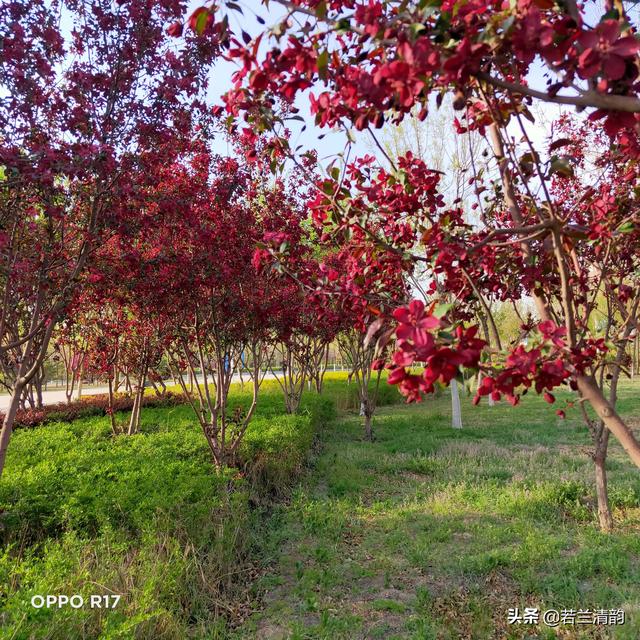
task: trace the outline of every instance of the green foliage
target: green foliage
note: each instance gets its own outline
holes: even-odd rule
[[[358,389],[354,379],[351,383],[345,384],[347,378],[346,374],[342,373],[332,374],[330,373],[326,376],[323,394],[333,399],[336,407],[339,411],[359,411],[360,406],[358,396]],[[379,407],[396,404],[403,404],[405,400],[398,391],[396,386],[389,385],[386,381],[386,372],[383,372],[377,394],[377,403]],[[369,386],[372,393],[375,388],[375,380],[371,380]]]
[[[244,467],[215,473],[206,443],[188,405],[144,408],[140,435],[112,437],[108,417],[92,417],[15,432],[0,489],[0,535],[5,547],[0,560],[0,637],[21,638],[155,638],[221,638],[226,624],[223,617],[240,588],[247,588],[241,577],[250,548],[255,547],[260,515],[249,506],[265,494],[283,494],[303,467],[315,434],[333,415],[333,401],[309,393],[298,416],[281,415],[281,393],[267,390],[262,395],[256,417],[250,425],[241,453]],[[40,594],[82,594],[88,602],[90,594],[123,594],[117,609],[31,608],[30,597]],[[245,393],[238,389],[232,398],[235,405],[246,402]]]
[[[3,481],[0,487],[0,504],[9,506],[3,523],[10,534],[22,526],[29,539],[39,539],[69,530],[90,536],[109,530],[122,530],[132,537],[140,536],[151,527],[157,531],[181,520],[190,521],[189,513],[196,522],[220,503],[220,494],[224,492],[229,478],[212,473],[203,437],[196,429],[182,426],[170,431],[153,432],[138,436],[112,438],[103,417],[69,423],[57,423],[28,432],[19,431],[15,434]]]
[[[309,394],[303,401],[300,414],[296,415],[280,415],[269,417],[259,417],[252,421],[241,448],[241,457],[254,490],[254,494],[280,496],[288,491],[301,471],[313,443],[314,435],[334,418],[335,412],[333,403],[330,399]]]

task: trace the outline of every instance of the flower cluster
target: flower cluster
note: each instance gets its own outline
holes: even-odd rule
[[[396,309],[393,315],[398,324],[396,328],[397,346],[390,365],[389,383],[398,385],[399,390],[410,401],[420,401],[422,394],[433,393],[436,381],[446,385],[461,373],[460,367],[469,368],[477,368],[482,350],[486,342],[476,337],[477,327],[470,327],[466,329],[459,325],[450,333],[443,331],[447,324],[445,320],[434,315],[434,307],[427,309],[421,300],[412,300],[408,305]],[[406,368],[415,366],[423,368],[422,372],[416,375]]]

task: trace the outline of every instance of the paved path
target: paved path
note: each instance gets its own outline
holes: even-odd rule
[[[43,402],[45,405],[49,405],[66,402],[66,396],[64,388],[59,390],[43,391]],[[83,389],[82,395],[84,396],[95,395],[108,392],[108,387],[88,387]],[[10,401],[10,396],[6,394],[2,394],[0,397],[0,411],[4,411],[8,408]]]

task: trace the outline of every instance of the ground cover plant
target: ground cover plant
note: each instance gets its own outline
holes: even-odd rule
[[[286,415],[280,395],[266,393],[246,440],[241,467],[216,473],[207,457],[206,444],[194,425],[190,408],[185,404],[168,407],[144,407],[139,436],[113,438],[108,417],[82,418],[19,431],[15,437],[15,456],[9,458],[11,473],[0,491],[3,552],[0,574],[2,613],[0,619],[3,637],[45,638],[216,637],[234,615],[239,616],[247,598],[243,596],[244,574],[252,575],[248,552],[257,542],[261,514],[251,504],[268,504],[277,493],[284,496],[305,463],[316,432],[333,418],[332,400],[309,396],[298,415]],[[114,610],[34,609],[29,602],[35,594],[72,592],[86,596],[95,592],[126,594],[123,604]],[[241,391],[235,401],[243,402]]]
[[[637,636],[637,473],[640,457],[635,391],[640,361],[640,14],[631,2],[558,0],[10,0],[0,13],[0,387],[3,391],[0,436],[0,622],[9,638],[172,637],[580,637]],[[624,607],[627,624],[564,622],[559,628],[519,620],[515,607],[593,607]],[[29,604],[28,595],[56,589],[127,596],[119,608],[51,609]],[[46,381],[62,368],[66,404],[53,407]],[[77,403],[88,380],[105,386],[106,396]],[[401,397],[422,407],[387,408]],[[339,359],[347,378],[326,374]]]

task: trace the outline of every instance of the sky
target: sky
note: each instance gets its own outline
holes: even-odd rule
[[[345,135],[343,131],[333,131],[316,127],[309,109],[308,93],[313,91],[318,92],[319,87],[314,87],[298,97],[295,104],[307,124],[303,132],[301,123],[292,121],[291,126],[292,133],[291,140],[292,149],[302,145],[301,151],[316,150],[322,165],[327,166],[331,160],[344,151],[345,143]],[[238,1],[243,10],[243,17],[233,11],[229,12],[232,26],[241,28],[253,36],[268,28],[276,25],[287,13],[282,6],[272,1],[266,10],[260,0]],[[528,133],[536,147],[544,145],[549,136],[551,124],[562,111],[558,105],[544,104],[537,102],[532,110],[536,116],[536,124],[529,126]],[[232,76],[237,67],[234,63],[219,60],[211,72],[208,100],[212,105],[221,103],[221,97],[232,85]],[[351,151],[351,157],[367,154],[381,155],[375,147],[369,133],[353,131],[355,142]],[[533,65],[529,77],[530,85],[543,90],[546,86],[542,64],[538,62]],[[222,138],[213,142],[213,148],[217,153],[231,153],[228,143]],[[587,21],[593,23],[598,21],[595,5],[587,9]],[[189,13],[202,4],[202,0],[189,0]],[[510,128],[514,137],[519,138],[521,134],[517,126]],[[256,13],[266,20],[266,25],[260,25],[256,19]],[[380,137],[388,137],[389,132],[380,132]],[[451,126],[450,136],[456,135]]]
[[[307,124],[303,132],[302,122],[290,121],[292,149],[301,144],[301,152],[308,150],[316,150],[322,166],[326,166],[339,154],[344,152],[346,139],[343,131],[316,128],[309,106],[308,93],[321,90],[319,85],[298,96],[295,104]],[[265,9],[262,0],[237,0],[237,4],[242,8],[243,16],[234,11],[229,11],[232,28],[243,29],[253,37],[268,28],[276,25],[286,14],[284,7],[272,0]],[[219,59],[211,71],[207,102],[212,105],[221,103],[221,96],[232,87],[232,75],[237,68],[237,64]],[[548,137],[551,122],[560,115],[561,109],[558,105],[543,104],[538,102],[533,109],[537,122],[529,128],[529,134],[536,146],[543,145]],[[382,155],[375,147],[369,133],[352,131],[355,142],[351,150],[351,158],[365,154]],[[542,90],[545,86],[542,64],[535,62],[528,77],[531,85]],[[212,144],[213,151],[225,155],[233,152],[224,136],[220,135]],[[598,6],[601,6],[601,0],[594,3],[587,3],[586,21],[592,24],[598,21]],[[204,0],[188,0],[186,19],[197,7],[204,5]],[[380,138],[389,137],[389,130],[394,125],[385,125],[386,130],[379,133]],[[63,30],[65,23],[70,27],[70,19],[63,13]],[[266,21],[266,25],[260,25],[255,16],[259,15]],[[520,132],[513,126],[511,130],[515,137],[520,137]],[[452,137],[456,136],[452,128],[447,127],[448,135]]]
[[[344,152],[345,142],[344,131],[333,131],[329,129],[320,129],[314,125],[314,117],[309,111],[308,91],[296,98],[295,106],[300,109],[300,116],[304,118],[307,128],[302,132],[303,123],[291,121],[291,138],[290,143],[292,148],[302,145],[300,152],[311,150],[317,151],[321,164],[326,166],[338,154]],[[278,24],[286,15],[286,10],[276,2],[271,2],[267,11],[260,0],[249,0],[236,3],[242,7],[244,15],[240,16],[233,11],[229,11],[231,26],[241,28],[252,36]],[[238,68],[236,64],[219,59],[211,73],[208,100],[211,104],[221,104],[221,96],[232,87],[232,74]],[[371,152],[371,143],[368,136],[354,131],[355,145],[351,155],[363,155]],[[214,150],[222,154],[231,151],[224,140],[214,142]],[[189,0],[189,13],[203,4],[202,0]],[[256,19],[256,13],[267,22],[262,26]]]

